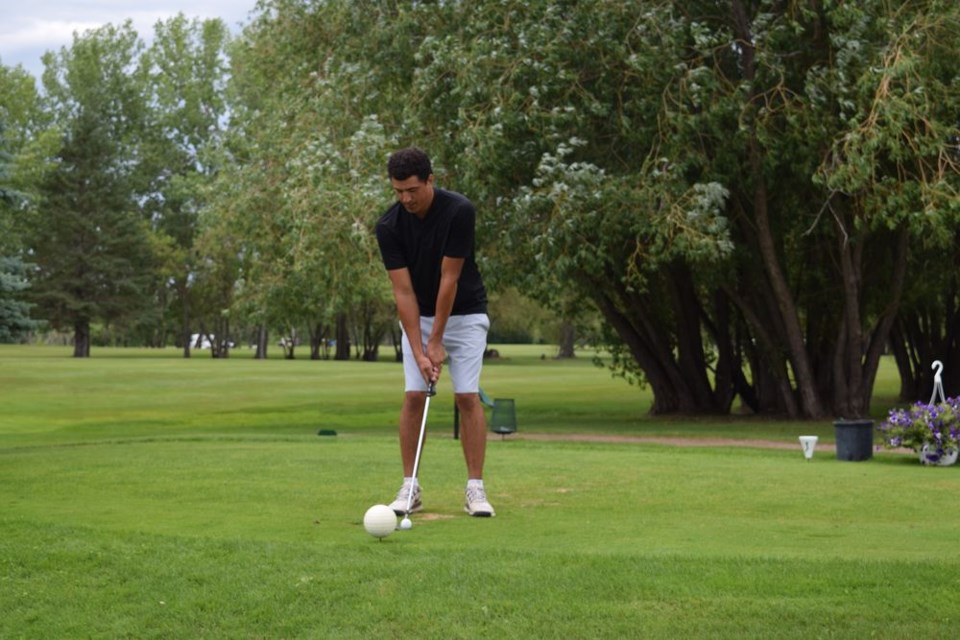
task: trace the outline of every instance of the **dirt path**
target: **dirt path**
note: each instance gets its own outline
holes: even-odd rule
[[[736,447],[782,449],[800,449],[799,442],[795,443],[757,439],[737,439],[727,438],[640,436],[589,434],[567,434],[521,433],[506,435],[506,439],[541,441],[555,441],[644,444],[658,444],[683,447]],[[818,443],[817,450],[835,451],[835,446],[831,443]],[[492,432],[487,439],[499,441],[502,437]]]
[[[759,439],[748,439],[692,437],[640,436],[589,434],[567,434],[523,433],[519,432],[505,436],[507,440],[554,441],[639,444],[657,444],[681,447],[732,447],[778,449],[795,449],[800,452],[799,442],[794,443]],[[835,455],[836,447],[834,443],[818,443],[816,451]],[[884,449],[874,449],[874,454],[891,453],[903,453],[917,455],[914,451],[907,449]],[[491,432],[487,440],[500,440],[501,436]]]

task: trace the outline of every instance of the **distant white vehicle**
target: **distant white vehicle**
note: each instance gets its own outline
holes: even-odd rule
[[[196,333],[191,335],[190,344],[191,348],[207,349],[211,348],[211,339],[216,340],[215,336],[205,336],[204,335],[199,347],[197,347],[198,339],[200,338],[200,334]],[[226,347],[231,348],[235,348],[235,343],[232,341],[226,341]]]
[[[192,348],[208,349],[211,348],[211,342],[207,336],[204,336],[198,347],[198,341],[200,338],[200,334],[196,333],[191,335],[190,342],[191,349]]]

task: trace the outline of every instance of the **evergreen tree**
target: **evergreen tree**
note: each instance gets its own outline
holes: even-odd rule
[[[92,324],[98,322],[108,326],[129,321],[145,308],[151,269],[152,244],[148,224],[141,214],[136,190],[142,161],[137,144],[145,108],[141,81],[134,65],[141,42],[128,23],[121,28],[109,26],[75,37],[72,49],[45,56],[44,83],[62,140],[52,167],[38,183],[35,221],[28,243],[37,267],[33,293],[39,311],[53,327],[74,332],[74,357],[89,357]]]
[[[25,301],[22,297],[23,293],[29,286],[26,276],[27,267],[19,257],[0,257],[0,343],[10,343],[17,342],[39,326],[39,323],[31,319],[29,312],[32,305]]]
[[[145,278],[148,272],[149,246],[146,225],[132,212],[128,188],[117,166],[120,161],[103,130],[91,116],[79,117],[74,130],[66,135],[59,157],[60,163],[41,186],[43,215],[47,223],[35,235],[33,244],[38,270],[34,296],[42,312],[56,328],[71,329],[74,334],[74,357],[89,357],[91,323],[98,320],[107,323],[129,317],[143,306]]]

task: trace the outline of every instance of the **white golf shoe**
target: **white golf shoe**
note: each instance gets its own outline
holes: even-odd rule
[[[412,485],[405,482],[399,490],[395,499],[389,506],[398,516],[402,516],[422,510],[421,493],[421,489],[419,484]],[[407,509],[408,500],[410,503],[409,513]],[[410,498],[411,489],[413,492],[412,501]]]
[[[487,500],[484,488],[473,486],[467,486],[465,493],[465,505],[464,510],[470,515],[476,517],[491,517],[495,516],[495,512],[492,506]]]

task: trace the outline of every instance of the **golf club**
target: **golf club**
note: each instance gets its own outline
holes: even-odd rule
[[[413,473],[413,482],[416,483],[418,478],[419,464],[425,435],[425,431],[430,401],[431,397],[436,394],[435,382],[431,381],[428,388],[424,406],[423,415],[414,462]],[[408,494],[406,509],[406,514],[400,524],[400,528],[405,530],[413,527],[409,517],[414,492],[412,487]]]

